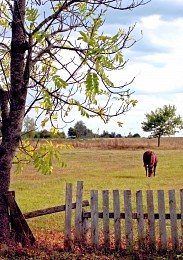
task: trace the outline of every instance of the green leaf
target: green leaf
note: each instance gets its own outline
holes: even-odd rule
[[[28,7],[27,6],[26,13],[26,19],[30,22],[35,22],[38,17],[39,17],[38,10],[39,9],[31,8],[31,9]]]
[[[48,89],[42,89],[43,97],[43,99],[40,103],[41,107],[48,111],[52,110],[52,106],[53,106],[51,97],[48,91]]]
[[[8,29],[6,28],[10,28],[10,22],[9,18],[10,16],[8,4],[5,3],[5,1],[2,1],[0,4],[0,26],[3,26],[1,27]]]
[[[37,107],[34,108],[36,113],[37,115],[39,112],[39,108]]]
[[[4,27],[5,28],[10,27],[8,26],[9,24],[8,20],[4,18],[5,19],[0,19],[0,26]]]
[[[37,31],[34,35],[34,39],[35,37],[38,43],[42,42],[42,40],[43,40],[50,35],[48,32],[41,31]],[[33,25],[32,27],[34,28]]]
[[[64,149],[71,149],[73,148],[69,145],[65,145],[61,144],[54,145],[51,141],[47,141],[46,144],[44,144],[40,145],[34,153],[33,156],[33,160],[34,166],[37,170],[38,172],[42,172],[44,175],[53,173],[53,164],[55,163],[55,159],[62,167],[66,167],[66,163],[62,160],[61,151]]]
[[[41,127],[44,128],[46,124],[49,120],[49,118],[45,118],[45,119],[41,121]]]
[[[81,36],[77,38],[79,39],[77,40],[81,40],[87,43],[89,43],[90,39],[90,36],[89,38],[88,33],[84,33],[83,31],[79,31],[79,32]]]
[[[98,75],[95,73],[89,72],[87,75],[85,85],[86,83],[86,94],[89,98],[91,101],[96,102],[95,97],[98,93],[99,95],[99,82]]]
[[[62,79],[61,79],[59,75],[54,75],[52,78],[53,81],[55,85],[58,89],[63,88],[65,89],[67,85],[67,83]]]
[[[30,162],[33,155],[34,148],[29,141],[22,140],[18,150],[16,152],[15,156],[13,160],[13,164],[15,165],[15,173],[18,174],[22,173],[23,170],[27,163]],[[25,151],[26,149],[26,153]]]
[[[85,13],[87,10],[87,3],[80,3],[79,6],[79,12],[81,13]]]

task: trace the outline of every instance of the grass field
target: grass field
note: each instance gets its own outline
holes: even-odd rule
[[[157,140],[153,139],[137,138],[139,139],[97,140],[68,140],[75,148],[71,150],[63,150],[63,158],[67,165],[67,168],[61,168],[55,163],[54,174],[45,176],[38,173],[30,166],[20,175],[15,175],[12,171],[11,184],[11,190],[15,190],[16,195],[16,199],[23,213],[39,209],[61,205],[65,203],[65,187],[66,183],[73,183],[74,187],[74,195],[75,193],[76,184],[78,180],[84,181],[84,198],[89,200],[90,190],[95,189],[99,190],[99,195],[104,190],[111,190],[117,189],[121,191],[126,190],[132,190],[132,196],[138,190],[155,190],[162,189],[166,191],[174,188],[178,194],[179,189],[183,189],[183,138],[162,138],[161,147],[157,149]],[[63,227],[64,213],[58,213],[50,215],[27,220],[33,231],[45,233],[63,231]],[[148,149],[153,149],[156,153],[158,157],[157,176],[149,178],[145,177],[145,171],[143,165],[142,158],[143,152]]]

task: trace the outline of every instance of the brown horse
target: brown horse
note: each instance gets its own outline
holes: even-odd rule
[[[143,159],[144,165],[146,172],[146,177],[147,175],[147,171],[148,173],[148,177],[151,177],[153,173],[155,177],[155,175],[156,167],[158,162],[156,154],[152,151],[146,151],[143,155]]]

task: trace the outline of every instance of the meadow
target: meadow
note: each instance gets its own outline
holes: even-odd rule
[[[183,188],[183,138],[162,138],[160,148],[157,147],[157,139],[135,138],[124,138],[120,139],[105,139],[83,140],[65,140],[64,143],[68,143],[73,145],[73,149],[69,150],[63,150],[63,158],[67,165],[67,168],[61,168],[56,162],[53,175],[44,175],[37,173],[31,165],[24,170],[23,174],[17,175],[12,170],[11,181],[11,190],[15,190],[16,201],[23,213],[25,213],[36,210],[65,204],[65,189],[66,183],[72,183],[74,187],[73,194],[73,201],[75,201],[75,190],[77,181],[82,180],[84,183],[84,200],[90,200],[90,190],[94,189],[99,190],[99,195],[103,189],[111,191],[117,189],[121,192],[124,190],[131,190],[133,195],[138,190],[146,191],[147,190],[154,190],[155,192],[160,189],[167,191],[173,189],[177,192]],[[27,220],[29,225],[36,237],[42,241],[54,246],[59,244],[58,240],[63,238],[64,217],[64,213],[58,213]],[[149,178],[145,176],[145,172],[142,160],[143,152],[149,149],[154,150],[158,157],[157,176]],[[123,211],[123,204],[121,206]]]

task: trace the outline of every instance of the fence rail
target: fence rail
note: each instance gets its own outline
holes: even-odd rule
[[[113,212],[109,212],[109,190],[102,191],[102,213],[99,209],[99,199],[98,190],[90,190],[90,211],[86,211],[82,206],[83,192],[83,181],[77,182],[76,203],[75,223],[74,232],[74,239],[72,236],[72,184],[66,184],[65,226],[64,244],[66,249],[71,247],[73,243],[84,241],[91,244],[93,247],[98,248],[100,243],[101,233],[102,232],[103,247],[109,248],[111,244],[111,223],[110,219],[113,219],[114,244],[117,250],[124,248],[130,250],[135,246],[139,248],[145,248],[153,250],[168,250],[170,245],[172,250],[182,249],[183,239],[183,190],[180,190],[180,212],[177,214],[177,208],[175,190],[168,190],[169,209],[169,213],[165,213],[165,194],[164,190],[157,190],[158,208],[158,213],[155,213],[154,194],[152,190],[146,190],[146,205],[143,205],[143,191],[136,191],[135,195],[136,209],[134,213],[132,209],[132,192],[129,190],[124,190],[122,195],[118,190],[113,190],[112,194],[113,206]],[[120,208],[122,196],[123,196],[124,208],[124,212],[120,213]],[[170,238],[167,234],[167,219],[170,223]],[[99,227],[99,219],[103,219],[103,228]],[[147,208],[147,212],[144,212],[144,208]],[[159,231],[157,235],[157,223]],[[122,236],[122,230],[125,235],[126,236]],[[123,223],[120,219],[124,219]],[[134,227],[136,225],[136,230]],[[159,241],[158,246],[157,241]]]
[[[88,211],[84,212],[83,213],[83,218],[91,218],[91,212],[86,212]],[[104,212],[98,212],[98,217],[99,219],[103,219],[104,217]],[[165,218],[166,220],[170,220],[171,218],[170,213],[165,213]],[[161,214],[158,213],[154,213],[154,219],[156,220],[160,219],[159,215]],[[132,219],[138,219],[138,214],[136,213],[132,213]],[[113,219],[114,217],[114,212],[109,212],[109,218]],[[120,213],[120,219],[125,219],[125,213]],[[143,219],[148,219],[148,213],[144,213],[143,215]],[[181,213],[177,213],[176,216],[177,214],[177,220],[180,220],[181,218]],[[87,206],[89,206],[88,204]]]
[[[56,213],[60,212],[65,211],[66,207],[65,205],[60,205],[62,206],[58,206],[42,209],[30,212],[24,214],[25,219],[33,218],[45,215]],[[84,207],[89,206],[89,202],[86,200],[84,201],[82,201],[82,207]],[[76,207],[76,203],[72,203],[72,209],[75,209]]]

